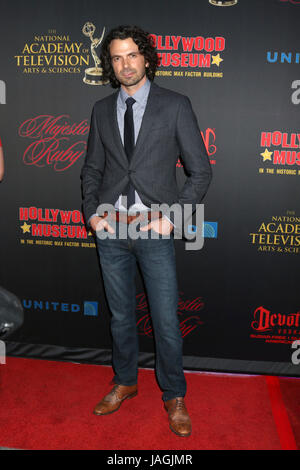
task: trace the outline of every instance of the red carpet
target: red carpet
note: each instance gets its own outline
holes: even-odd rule
[[[112,369],[108,367],[13,358],[7,358],[7,364],[0,366],[1,385],[0,394],[1,401],[0,414],[1,429],[0,447],[41,450],[86,449],[121,450],[162,450],[225,449],[260,449],[264,450],[296,449],[295,434],[300,441],[299,413],[299,399],[300,379],[290,380],[292,387],[288,386],[289,378],[284,383],[284,394],[281,393],[281,382],[275,377],[251,376],[193,373],[186,373],[188,388],[186,404],[192,419],[193,427],[192,435],[187,439],[178,437],[169,430],[167,418],[153,371],[139,370],[139,394],[135,399],[125,401],[118,412],[100,418],[92,414],[93,407],[111,387]],[[290,405],[286,408],[286,399]]]

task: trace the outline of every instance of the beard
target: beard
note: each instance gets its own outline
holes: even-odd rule
[[[135,70],[134,69],[126,70],[127,73],[132,73],[132,75],[128,77],[125,76],[121,73],[116,76],[117,80],[119,81],[121,85],[126,86],[134,86],[136,85],[145,77],[146,73],[146,69],[139,73]]]

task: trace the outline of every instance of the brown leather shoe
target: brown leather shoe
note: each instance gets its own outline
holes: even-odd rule
[[[137,394],[137,385],[130,386],[126,386],[118,384],[113,387],[110,393],[105,396],[99,404],[97,404],[94,410],[94,414],[99,415],[106,415],[114,412],[118,410],[125,399],[129,399],[135,397]]]
[[[191,433],[191,421],[184,403],[184,397],[178,397],[173,399],[169,400],[164,403],[165,408],[168,412],[169,422],[170,429],[177,435],[183,437],[188,437]]]

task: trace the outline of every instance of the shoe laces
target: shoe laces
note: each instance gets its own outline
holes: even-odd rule
[[[183,400],[176,398],[176,409],[183,410],[181,409],[185,409],[185,404]]]
[[[114,395],[118,396],[119,386],[117,383],[113,388],[110,393],[110,395]]]

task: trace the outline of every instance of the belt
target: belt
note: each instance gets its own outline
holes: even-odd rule
[[[149,221],[157,219],[162,217],[163,216],[162,212],[158,211],[152,211],[138,212],[133,215],[128,215],[127,213],[123,213],[118,211],[111,213],[105,212],[104,211],[103,218],[105,218],[109,215],[115,221],[124,223],[129,224],[136,220],[137,219],[139,219],[139,221],[143,221],[147,220]]]

